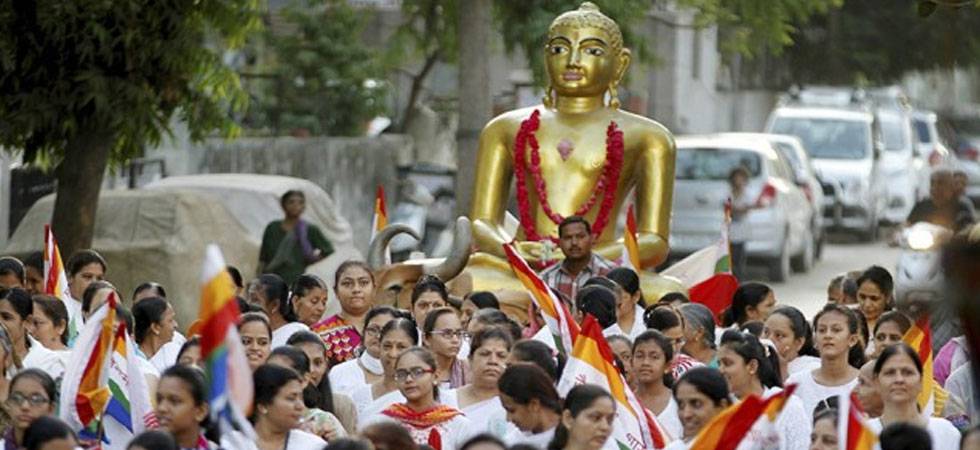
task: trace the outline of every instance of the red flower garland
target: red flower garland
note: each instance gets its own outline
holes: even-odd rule
[[[553,211],[549,202],[545,181],[541,174],[539,146],[535,134],[540,125],[540,111],[534,110],[530,117],[522,122],[515,138],[514,163],[520,221],[528,240],[537,241],[542,239],[531,216],[526,183],[527,162],[526,148],[529,143],[531,150],[530,161],[531,165],[530,170],[540,205],[551,221],[557,225],[563,221],[564,217]],[[595,237],[600,236],[608,223],[615,199],[616,188],[622,167],[624,148],[623,134],[614,121],[610,123],[607,129],[606,148],[606,159],[601,176],[587,201],[575,211],[574,215],[584,216],[593,208],[601,193],[603,197],[592,231]],[[549,236],[552,241],[558,242],[557,237]]]

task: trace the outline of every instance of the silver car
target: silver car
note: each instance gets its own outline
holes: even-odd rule
[[[862,239],[872,241],[877,235],[879,219],[883,211],[883,183],[879,173],[879,161],[881,154],[880,134],[874,113],[862,108],[827,107],[792,105],[778,107],[771,113],[766,129],[770,133],[793,135],[801,139],[810,156],[822,184],[825,195],[823,213],[827,227],[858,231]]]
[[[881,127],[884,152],[879,162],[884,183],[885,208],[882,220],[892,224],[904,223],[917,199],[916,195],[923,187],[919,186],[920,179],[915,170],[915,144],[911,114],[909,110],[892,108],[880,108],[876,113]],[[928,185],[923,188],[928,189]]]
[[[959,164],[955,156],[945,143],[939,129],[939,118],[935,112],[922,110],[913,111],[912,120],[916,145],[913,166],[918,178],[916,196],[916,200],[929,197],[929,177],[933,168],[940,167],[958,168]]]
[[[824,195],[821,183],[811,162],[809,155],[800,140],[794,136],[769,134],[768,138],[773,143],[776,150],[786,159],[794,173],[794,181],[802,190],[808,201],[812,212],[811,229],[814,236],[814,255],[817,259],[821,257],[826,235],[824,228],[824,220],[822,212],[824,203]],[[800,270],[808,269],[812,262],[804,258],[796,268]]]
[[[767,263],[770,280],[783,281],[790,275],[792,259],[806,259],[808,248],[813,258],[813,235],[810,227],[812,213],[803,191],[794,183],[792,169],[763,134],[728,134],[693,136],[682,136],[677,139],[677,157],[671,233],[670,238],[672,258],[681,257],[713,244],[719,237],[724,215],[724,205],[731,192],[728,180],[730,172],[739,165],[746,167],[751,175],[746,191],[749,199],[755,198],[757,206],[746,215],[747,227],[746,252],[750,260],[763,260]]]

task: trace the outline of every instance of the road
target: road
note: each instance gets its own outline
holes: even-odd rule
[[[846,271],[863,269],[873,264],[881,265],[893,273],[901,249],[894,247],[890,247],[882,240],[872,243],[860,243],[849,236],[834,235],[825,246],[822,258],[816,262],[812,270],[804,274],[795,272],[785,283],[771,283],[766,280],[761,267],[750,267],[749,274],[752,279],[757,279],[773,287],[776,294],[777,303],[791,305],[800,309],[808,318],[812,318],[826,303],[828,282],[834,277]],[[887,235],[888,231],[882,230],[881,236]]]

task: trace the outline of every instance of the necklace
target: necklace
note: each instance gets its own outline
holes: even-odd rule
[[[539,241],[543,239],[537,230],[531,214],[527,188],[527,172],[531,173],[535,191],[542,209],[549,219],[556,225],[561,223],[565,217],[553,211],[548,199],[546,182],[541,174],[539,145],[535,135],[540,125],[540,111],[534,110],[529,118],[522,121],[515,140],[514,163],[519,213],[519,219],[528,239],[534,241]],[[592,233],[594,237],[600,236],[607,225],[615,198],[615,189],[622,168],[623,152],[623,134],[614,121],[607,126],[606,139],[606,156],[601,175],[586,202],[574,211],[573,215],[585,216],[595,205],[602,198],[595,222],[592,226]],[[528,167],[528,159],[526,149],[530,145],[530,167]],[[558,243],[557,237],[547,236],[552,241]],[[562,160],[566,161],[566,155],[562,153]]]

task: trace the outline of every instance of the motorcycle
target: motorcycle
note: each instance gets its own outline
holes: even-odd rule
[[[942,268],[942,250],[945,243],[953,236],[953,232],[947,228],[927,222],[918,222],[902,230],[898,240],[902,250],[899,256],[895,271],[895,296],[897,308],[915,318],[924,313],[929,313],[932,326],[933,349],[940,349],[951,337],[961,334],[960,325],[952,308],[945,300],[945,278]]]

